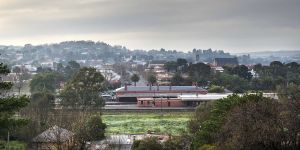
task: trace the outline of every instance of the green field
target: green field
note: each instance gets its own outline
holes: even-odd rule
[[[27,148],[27,144],[25,142],[17,141],[10,141],[9,146],[10,144],[9,149],[12,150],[26,150]],[[7,145],[7,141],[0,140],[0,150],[5,150]]]
[[[179,112],[165,113],[162,115],[159,113],[149,113],[133,112],[131,113],[121,113],[117,114],[115,113],[105,114],[102,116],[103,120],[107,125],[108,127],[106,133],[109,134],[142,134],[147,132],[148,130],[153,131],[156,133],[168,134],[177,135],[186,130],[186,126],[188,121],[189,121],[191,114],[190,112]]]

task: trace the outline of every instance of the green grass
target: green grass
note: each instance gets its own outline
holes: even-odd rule
[[[181,112],[165,113],[162,115],[159,113],[142,113],[138,112],[140,113],[121,113],[119,114],[115,113],[105,114],[102,116],[103,120],[107,125],[108,127],[106,131],[107,134],[142,134],[147,132],[148,130],[153,131],[156,133],[167,134],[177,135],[186,130],[186,127],[187,123],[190,119],[190,117],[191,113],[187,112]]]
[[[9,143],[10,147],[9,145],[10,150],[26,150],[27,148],[27,144],[25,142],[17,141],[10,141],[10,145]],[[2,141],[1,139],[0,144],[0,150],[4,150],[7,145],[6,141]]]

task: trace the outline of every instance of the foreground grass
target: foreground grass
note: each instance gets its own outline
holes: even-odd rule
[[[10,141],[9,145],[9,149],[12,150],[26,150],[27,148],[27,144],[25,142],[15,141]],[[0,150],[4,150],[5,149],[7,145],[6,141],[0,140]]]
[[[177,135],[186,130],[186,127],[187,123],[190,119],[191,113],[189,112],[176,112],[164,113],[163,115],[160,113],[149,113],[134,112],[130,113],[113,113],[105,114],[102,116],[103,120],[107,125],[108,126],[107,131],[106,129],[107,134],[142,134],[147,132],[148,131],[154,131],[155,133],[168,134]]]

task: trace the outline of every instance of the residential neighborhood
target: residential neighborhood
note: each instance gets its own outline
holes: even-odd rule
[[[299,0],[240,0],[218,1],[195,0],[11,0],[0,0],[0,150],[300,150],[300,42]]]

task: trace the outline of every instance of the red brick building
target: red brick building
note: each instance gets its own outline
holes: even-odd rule
[[[170,100],[174,101],[169,103],[176,103],[176,98],[181,95],[192,94],[196,95],[201,94],[207,94],[207,90],[204,89],[196,86],[127,86],[116,89],[116,97],[118,102],[133,102],[138,103],[138,99],[143,98],[153,98],[156,103],[157,99],[162,98],[163,100],[167,100],[172,101]],[[168,102],[166,104],[168,107]],[[144,105],[144,103],[140,105]]]
[[[187,105],[180,99],[178,98],[138,98],[137,101],[138,101],[137,104],[139,107],[183,107]]]

